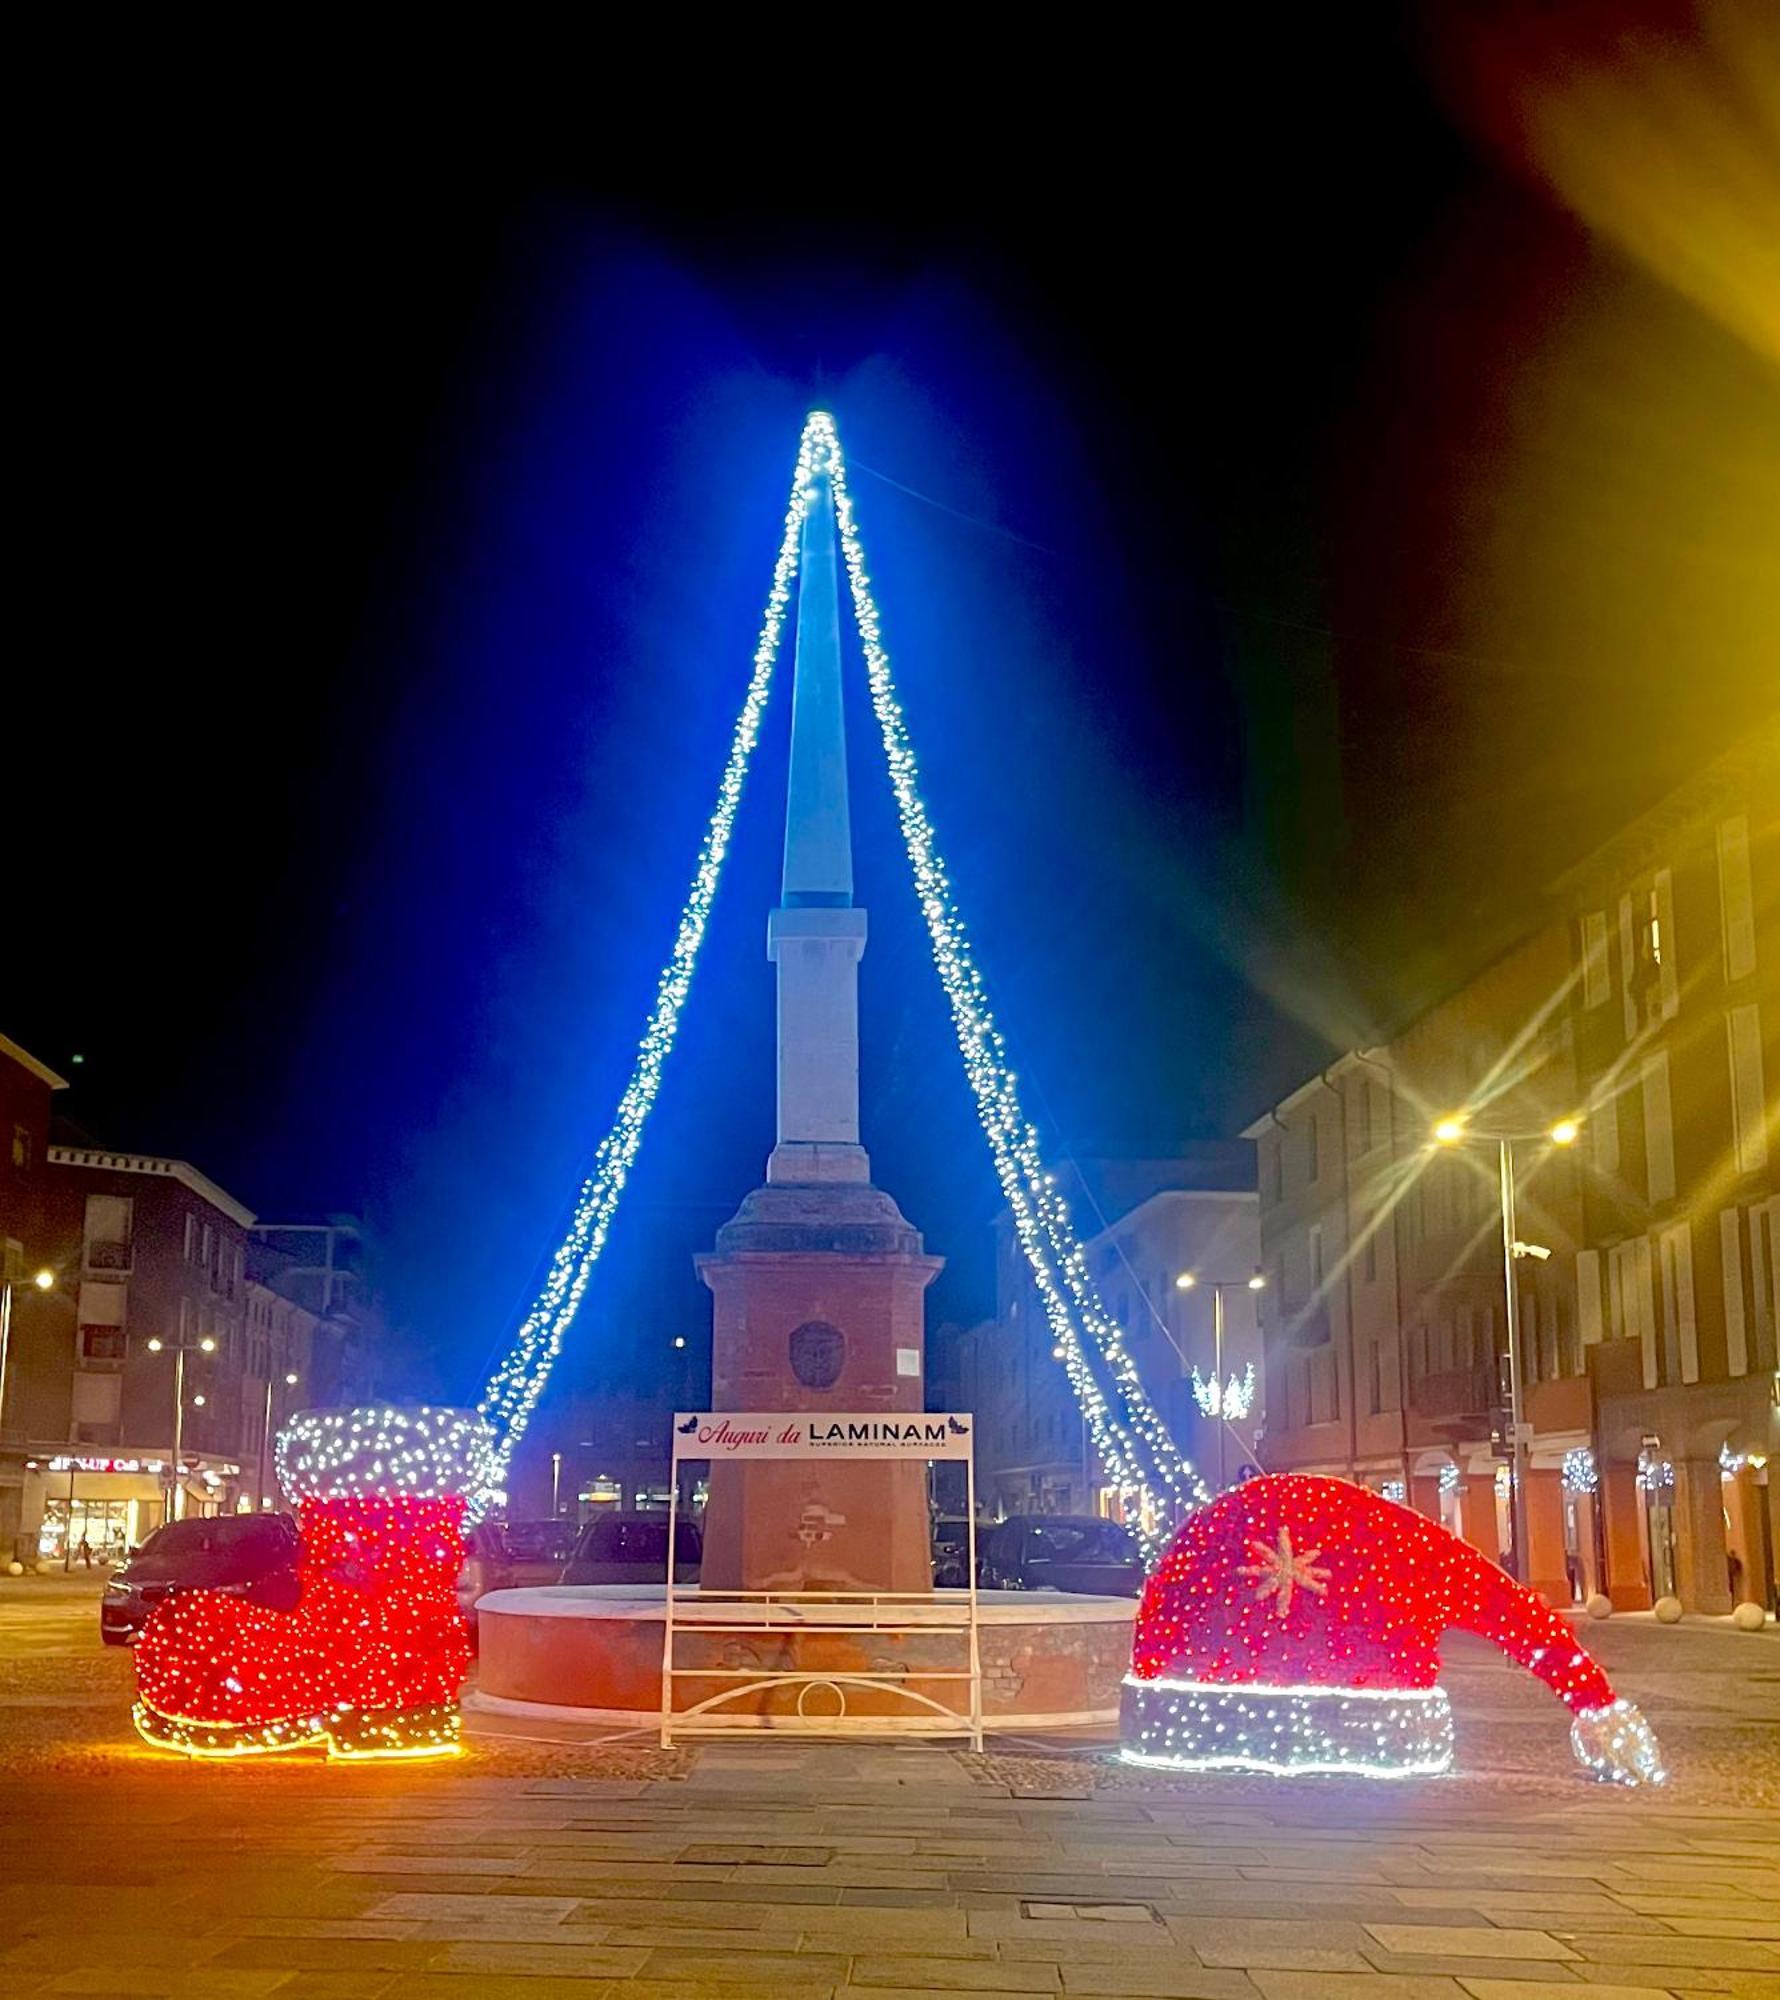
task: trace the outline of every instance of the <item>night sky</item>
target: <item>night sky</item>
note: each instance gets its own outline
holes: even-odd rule
[[[32,223],[23,717],[9,734],[10,927],[1,1029],[78,1080],[64,1112],[97,1141],[188,1157],[264,1215],[360,1209],[382,1237],[388,1302],[421,1387],[471,1396],[522,1308],[626,1074],[740,702],[804,410],[835,410],[932,810],[1035,1116],[1061,1150],[1229,1135],[1314,1067],[1436,997],[1538,916],[1543,884],[1775,702],[1780,359],[1711,285],[1680,285],[1542,169],[1519,113],[1557,57],[1498,26],[1430,36],[1392,10],[1341,9],[1209,34],[1184,73],[1107,82],[1091,118],[1041,91],[961,125],[967,94],[902,118],[848,100],[874,141],[841,181],[729,113],[726,172],[592,117],[459,128],[362,104],[318,122],[313,100],[101,121]],[[771,1139],[771,979],[762,944],[776,880],[789,685],[780,682],[678,1050],[566,1379],[652,1381],[669,1331],[707,1322],[688,1259],[760,1176]],[[909,888],[859,673],[851,725],[859,891],[873,925],[863,976],[865,1134],[878,1176],[951,1264],[935,1312],[966,1319],[985,1309],[992,1180]]]

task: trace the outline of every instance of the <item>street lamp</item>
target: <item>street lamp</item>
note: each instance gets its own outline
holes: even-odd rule
[[[271,1437],[272,1413],[275,1379],[269,1371],[266,1385],[264,1417],[258,1457],[256,1500],[256,1510],[265,1511],[267,1487],[267,1456]],[[282,1377],[285,1386],[293,1388],[299,1384],[299,1374],[288,1370]]]
[[[172,1488],[170,1519],[181,1519],[184,1514],[184,1490],[182,1472],[185,1361],[188,1353],[215,1353],[217,1342],[212,1336],[205,1336],[196,1342],[181,1341],[170,1344],[155,1335],[145,1345],[151,1354],[171,1350],[175,1356],[175,1399],[172,1462]],[[205,1400],[201,1395],[194,1398],[194,1405],[201,1407]]]
[[[1509,1497],[1510,1553],[1516,1581],[1527,1582],[1525,1496],[1528,1471],[1526,1428],[1524,1424],[1518,1298],[1514,1264],[1525,1256],[1544,1262],[1551,1255],[1548,1248],[1520,1240],[1517,1229],[1514,1148],[1517,1135],[1496,1135],[1504,1274],[1511,1464]],[[1466,1116],[1453,1113],[1434,1124],[1432,1137],[1437,1145],[1449,1148],[1474,1139]],[[1563,1148],[1575,1144],[1582,1128],[1578,1118],[1565,1117],[1550,1125],[1542,1136],[1553,1146]],[[1488,1134],[1477,1134],[1474,1138],[1487,1142]]]
[[[1223,1352],[1225,1323],[1224,1294],[1241,1288],[1255,1294],[1264,1289],[1266,1281],[1262,1272],[1257,1268],[1247,1279],[1206,1281],[1213,1298],[1214,1380],[1218,1386],[1218,1489],[1222,1491],[1225,1481],[1225,1435],[1227,1424],[1223,1409]],[[1175,1287],[1186,1292],[1195,1289],[1201,1283],[1195,1272],[1187,1269],[1176,1276]],[[1176,1342],[1176,1350],[1185,1365],[1188,1358]]]
[[[10,1344],[14,1279],[8,1274],[0,1284],[0,1433],[3,1433],[5,1395]],[[29,1282],[33,1288],[42,1292],[52,1291],[56,1284],[56,1272],[46,1265],[33,1272]]]

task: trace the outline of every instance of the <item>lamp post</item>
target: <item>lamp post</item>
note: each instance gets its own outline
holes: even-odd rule
[[[149,1353],[172,1351],[175,1357],[175,1396],[172,1459],[172,1492],[170,1497],[169,1518],[177,1520],[184,1517],[184,1493],[182,1469],[185,1364],[188,1353],[213,1353],[218,1345],[213,1337],[206,1336],[195,1342],[182,1341],[169,1344],[156,1335],[146,1343]],[[194,1400],[201,1407],[204,1399],[200,1396]]]
[[[1522,1241],[1518,1236],[1514,1147],[1517,1135],[1497,1134],[1498,1179],[1505,1299],[1511,1465],[1509,1495],[1510,1555],[1516,1582],[1527,1583],[1527,1537],[1525,1497],[1528,1468],[1527,1427],[1524,1422],[1518,1298],[1515,1265],[1523,1256],[1544,1261],[1551,1253],[1546,1247]],[[1433,1126],[1433,1143],[1448,1148],[1488,1139],[1490,1135],[1472,1132],[1464,1114],[1451,1114]],[[1551,1125],[1542,1136],[1554,1147],[1569,1147],[1580,1135],[1580,1122],[1566,1117]]]
[[[1213,1303],[1214,1360],[1214,1381],[1218,1401],[1217,1454],[1217,1488],[1222,1492],[1225,1482],[1225,1433],[1228,1425],[1224,1413],[1224,1385],[1223,1356],[1225,1323],[1224,1294],[1239,1288],[1256,1294],[1266,1286],[1263,1273],[1258,1268],[1246,1280],[1205,1281],[1205,1288],[1211,1291]],[[1180,1272],[1175,1281],[1177,1290],[1189,1291],[1199,1287],[1202,1282],[1194,1271]],[[1177,1345],[1176,1349],[1185,1365],[1187,1356]]]
[[[559,1449],[551,1453],[551,1514],[553,1519],[560,1517],[560,1477],[563,1454]]]
[[[256,1510],[265,1512],[266,1490],[267,1458],[270,1441],[275,1378],[270,1371],[266,1385],[264,1417],[258,1458],[256,1498]],[[300,1379],[295,1371],[287,1371],[283,1377],[284,1386],[294,1388]]]
[[[12,1319],[14,1280],[9,1274],[0,1283],[0,1435],[4,1429],[4,1410]],[[54,1270],[46,1266],[33,1273],[29,1284],[38,1291],[48,1292],[56,1286],[56,1274]]]

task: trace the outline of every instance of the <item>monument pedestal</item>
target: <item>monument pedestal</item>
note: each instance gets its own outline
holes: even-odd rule
[[[925,1254],[921,1238],[888,1194],[867,1184],[770,1184],[751,1193],[697,1266],[714,1299],[712,1406],[717,1409],[919,1413],[924,1403],[924,1293],[944,1261]],[[716,1589],[855,1592],[931,1590],[932,1576],[926,1469],[921,1465],[836,1460],[713,1464],[704,1525],[703,1582]]]

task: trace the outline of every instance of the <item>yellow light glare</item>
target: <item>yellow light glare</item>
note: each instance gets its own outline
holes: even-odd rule
[[[163,1350],[163,1343],[159,1337],[152,1337],[146,1342],[147,1350],[152,1353],[157,1353]]]
[[[1436,1142],[1443,1145],[1457,1144],[1465,1135],[1467,1121],[1463,1116],[1451,1115],[1441,1119],[1433,1128],[1433,1136]]]
[[[1176,1289],[1189,1290],[1196,1285],[1196,1275],[1188,1270],[1179,1274],[1175,1281]]]
[[[1247,1282],[1250,1291],[1258,1292],[1265,1287],[1266,1279],[1261,1271],[1256,1271]]]
[[[56,1280],[55,1272],[47,1266],[38,1270],[34,1275],[32,1281],[36,1288],[43,1291],[48,1291],[54,1287]]]
[[[207,1336],[199,1342],[200,1352],[211,1353],[215,1351],[217,1344],[214,1338]]]
[[[1580,1122],[1572,1118],[1564,1118],[1551,1127],[1548,1135],[1553,1144],[1560,1146],[1568,1146],[1576,1142],[1580,1134]]]

